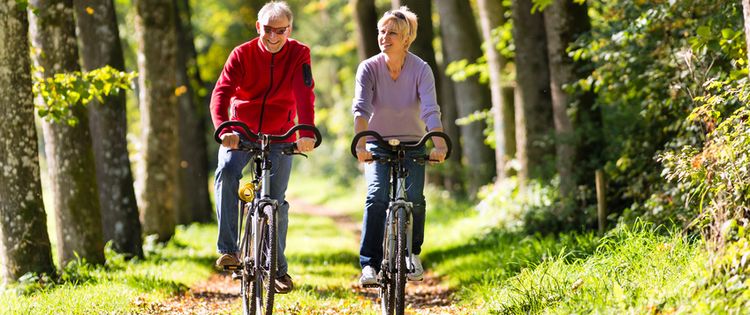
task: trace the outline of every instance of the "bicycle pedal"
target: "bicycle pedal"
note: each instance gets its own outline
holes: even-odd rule
[[[236,270],[232,272],[231,276],[232,280],[241,280],[242,278],[242,273],[238,270]]]

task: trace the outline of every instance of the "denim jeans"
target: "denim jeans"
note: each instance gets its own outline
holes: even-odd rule
[[[360,248],[360,267],[370,266],[379,271],[381,262],[383,258],[383,250],[382,245],[386,220],[386,212],[389,204],[390,180],[390,166],[379,162],[365,163],[365,178],[367,187]],[[425,199],[423,194],[425,177],[425,166],[411,161],[406,161],[406,167],[408,174],[406,181],[406,192],[408,200],[413,203],[412,222],[413,229],[412,248],[413,254],[419,255],[424,238],[425,212]],[[367,149],[375,155],[386,156],[390,152],[379,148],[375,144],[367,143]],[[407,156],[416,156],[425,154],[424,150],[408,152]]]
[[[219,254],[240,252],[237,245],[238,233],[238,190],[243,168],[252,160],[251,154],[243,151],[233,151],[221,145],[218,154],[218,164],[215,176],[215,197],[217,209],[218,229],[218,237],[217,246]],[[272,165],[271,172],[271,184],[270,191],[271,197],[279,202],[278,215],[278,277],[287,273],[287,262],[284,254],[288,224],[288,213],[289,205],[284,198],[290,176],[293,157],[281,154],[281,147],[287,144],[272,144],[270,157]]]

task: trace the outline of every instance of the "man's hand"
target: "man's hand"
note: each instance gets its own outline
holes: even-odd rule
[[[226,133],[222,135],[221,134],[222,146],[232,149],[237,149],[238,147],[239,141],[239,137],[237,134],[231,133]]]
[[[371,163],[372,161],[372,153],[369,151],[364,147],[357,146],[355,150],[357,155],[358,161],[360,162],[367,163]]]
[[[303,153],[311,151],[314,149],[315,139],[307,137],[302,137],[296,141],[297,151],[301,153]]]

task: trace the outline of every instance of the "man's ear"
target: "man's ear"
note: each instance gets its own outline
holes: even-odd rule
[[[256,29],[256,32],[260,35],[261,33],[260,29],[260,25],[259,21],[256,21],[255,25]]]

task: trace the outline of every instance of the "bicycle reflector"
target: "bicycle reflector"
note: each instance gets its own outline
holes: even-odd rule
[[[389,145],[394,146],[394,147],[399,145],[400,143],[401,142],[397,139],[389,139],[388,142]]]
[[[243,201],[248,203],[253,201],[254,197],[254,191],[255,187],[252,182],[248,182],[241,186],[240,187],[238,191],[239,198]]]

